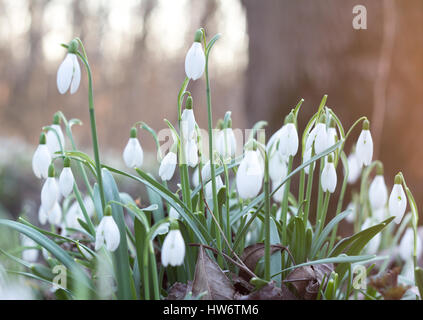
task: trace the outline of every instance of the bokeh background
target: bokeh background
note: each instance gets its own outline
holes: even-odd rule
[[[323,95],[328,94],[328,104],[338,115],[346,128],[361,116],[366,115],[370,120],[375,146],[374,158],[382,160],[385,165],[385,178],[390,190],[396,172],[402,170],[417,200],[419,207],[423,205],[423,0],[204,0],[0,0],[0,203],[3,208],[15,216],[23,212],[37,212],[39,202],[40,182],[32,174],[30,161],[42,126],[50,124],[55,111],[60,110],[69,118],[80,118],[85,125],[74,129],[78,145],[91,155],[86,74],[84,70],[80,88],[75,95],[59,95],[56,86],[56,71],[65,54],[60,44],[79,36],[85,44],[94,76],[94,90],[100,148],[107,162],[123,168],[121,153],[128,139],[129,129],[135,121],[142,120],[157,130],[164,128],[163,118],[176,122],[176,97],[184,76],[184,58],[198,27],[203,26],[210,37],[218,32],[223,35],[212,51],[210,70],[214,119],[222,118],[227,110],[231,110],[234,128],[249,128],[258,120],[268,120],[267,134],[271,134],[281,126],[284,116],[301,98],[305,99],[301,112],[301,129],[315,111]],[[207,127],[205,84],[203,79],[190,83],[190,90],[193,94],[197,119],[201,127]],[[352,27],[353,7],[362,3],[367,9],[367,30],[356,30]],[[144,151],[154,153],[154,143],[149,135],[141,134]],[[351,140],[356,140],[360,130],[356,130]]]

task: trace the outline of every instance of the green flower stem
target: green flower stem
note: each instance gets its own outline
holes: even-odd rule
[[[213,155],[213,145],[212,108],[211,99],[210,84],[208,68],[210,50],[214,42],[211,42],[209,47],[206,50],[205,56],[206,60],[205,68],[206,88],[207,101],[208,121],[209,148],[209,153],[211,173],[212,190],[213,204],[213,211],[218,213],[218,205],[216,185],[215,171]],[[219,251],[222,251],[222,243],[221,236],[219,232],[218,226],[216,226],[216,233],[217,247]],[[215,214],[216,219],[219,219],[219,214]],[[220,220],[216,220],[216,224],[220,224]],[[218,258],[222,261],[221,255],[218,255]],[[204,32],[203,36],[205,40]]]
[[[152,279],[153,285],[153,291],[154,297],[153,295],[154,300],[160,300],[160,295],[159,291],[160,291],[159,287],[158,278],[158,274],[156,262],[153,245],[151,241],[145,240],[148,244],[149,253],[150,257],[149,260],[151,261],[150,268],[150,274]]]
[[[226,209],[226,228],[227,236],[226,236],[229,243],[229,245],[231,245],[232,239],[232,235],[230,221],[230,197],[229,182],[230,184],[228,168],[225,162],[223,162],[224,170],[225,181],[226,189],[225,193],[226,193],[225,205]],[[228,252],[230,252],[232,248],[228,248]]]
[[[101,170],[101,166],[99,152],[97,132],[96,125],[94,103],[93,98],[92,75],[91,71],[86,55],[84,47],[81,40],[79,38],[78,41],[83,51],[84,55],[78,52],[78,55],[85,65],[88,76],[88,84],[89,104],[89,108],[91,128],[93,145],[94,157],[96,165],[97,178],[99,187],[101,201],[103,210],[104,210],[105,206],[105,199],[102,179]]]
[[[73,190],[74,192],[79,205],[80,206],[86,223],[87,223],[90,233],[94,238],[95,236],[95,229],[93,224],[91,220],[85,207],[85,205],[80,193],[80,192],[76,183],[74,183]]]
[[[267,282],[271,280],[270,273],[270,214],[270,194],[269,171],[269,161],[267,153],[264,151],[265,168],[264,173],[264,200],[265,230],[265,234],[264,238],[265,246],[265,256],[264,254],[265,272],[264,278]],[[286,230],[285,222],[282,230]],[[292,166],[292,156],[290,160]]]
[[[285,182],[283,199],[281,207],[282,221],[282,240],[281,238],[282,245],[286,245],[287,243],[287,223],[288,203],[288,199],[291,179],[289,179]],[[289,158],[288,166],[288,170],[287,171],[289,175],[292,169],[293,159],[291,155]]]
[[[309,218],[309,214],[311,201],[312,190],[313,182],[314,170],[315,162],[314,162],[310,164],[308,177],[307,182],[306,197],[305,201],[304,217],[303,222],[304,220],[304,226],[307,227],[307,223]]]

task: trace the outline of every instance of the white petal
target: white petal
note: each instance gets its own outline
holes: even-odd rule
[[[46,143],[49,150],[52,155],[57,151],[61,151],[61,146],[64,150],[65,144],[65,142],[63,133],[61,129],[60,125],[54,124],[50,126],[55,130],[49,130],[46,135]]]
[[[196,123],[194,114],[192,109],[184,109],[184,110],[181,116],[181,126],[182,138],[186,140],[189,140],[194,139],[195,135],[195,127]]]
[[[175,219],[179,219],[179,214],[176,209],[175,210],[172,206],[169,211],[169,217]]]
[[[45,211],[43,209],[41,205],[39,208],[38,215],[39,221],[41,225],[42,225],[46,224],[47,220],[47,215]]]
[[[398,184],[394,184],[392,191],[389,198],[389,212],[391,216],[395,216],[394,223],[399,224],[400,223],[405,212],[407,204],[407,200],[402,185]]]
[[[105,222],[104,217],[103,218],[100,222],[97,228],[96,233],[95,246],[95,250],[97,251],[103,246],[104,242],[104,226]]]
[[[306,151],[304,153],[303,159],[303,163],[305,163],[311,159],[312,148],[308,148],[310,149],[306,149]],[[311,164],[304,168],[305,173],[308,174],[310,173],[310,170],[312,166],[312,171],[313,173],[316,165],[316,162],[314,162],[311,166]]]
[[[35,175],[39,178],[47,178],[48,176],[48,169],[51,162],[51,156],[47,146],[44,144],[40,144],[34,153],[32,160],[32,168]]]
[[[123,158],[125,163],[128,168],[141,167],[143,162],[143,151],[138,139],[136,138],[130,138],[124,150],[123,154]]]
[[[328,141],[327,131],[326,126],[324,123],[318,123],[316,126],[315,151],[317,155],[321,153],[327,149]]]
[[[335,190],[337,182],[337,177],[335,168],[333,163],[329,162],[327,162],[322,172],[321,183],[322,188],[324,192],[328,191],[332,194]]]
[[[202,48],[201,43],[195,41],[187,53],[185,61],[185,71],[188,78],[195,80],[201,77],[204,71],[205,67],[205,56]]]
[[[190,139],[192,140],[185,141],[185,152],[187,165],[191,167],[195,167],[198,163],[198,150],[196,142],[194,139]]]
[[[259,192],[262,186],[264,173],[257,154],[255,151],[250,150],[246,152],[246,153],[243,159],[240,164],[236,177],[236,183],[238,192],[240,197],[244,199],[249,199],[255,197]]]
[[[348,156],[348,167],[349,171],[348,176],[348,183],[350,184],[354,184],[360,176],[361,174],[361,166],[354,152]]]
[[[388,192],[384,179],[383,175],[377,175],[372,182],[369,188],[369,200],[372,207],[375,210],[382,208],[386,205],[388,198]]]
[[[104,221],[105,219],[103,232],[107,250],[112,252],[116,250],[118,248],[120,241],[120,233],[119,229],[112,216],[106,216],[102,218]]]
[[[369,130],[362,130],[358,139],[356,146],[356,154],[360,167],[363,165],[367,166],[371,163],[373,155],[373,142],[371,134]]]
[[[62,94],[63,94],[68,90],[72,80],[73,74],[73,61],[72,54],[68,53],[63,61],[59,67],[57,74],[57,83],[58,91]]]
[[[285,161],[286,158],[282,158],[279,153],[274,153],[271,157],[269,161],[269,175],[272,181],[278,181],[287,176],[287,164]]]
[[[53,207],[58,198],[58,194],[59,192],[58,187],[56,181],[56,179],[52,177],[48,177],[45,182],[42,188],[41,195],[41,205],[43,206],[43,210],[48,213]]]
[[[48,220],[50,224],[59,226],[61,224],[62,214],[62,210],[58,202],[56,201],[51,211],[49,212],[48,213]]]
[[[169,152],[163,159],[160,165],[159,171],[159,175],[163,181],[167,181],[171,179],[173,176],[176,167],[177,161],[177,156],[174,152]]]
[[[64,167],[60,175],[59,182],[59,187],[60,191],[64,197],[66,197],[72,192],[74,183],[74,177],[72,171],[70,167]]]
[[[81,78],[81,72],[77,56],[74,54],[72,54],[73,66],[73,73],[71,85],[70,89],[70,93],[73,94],[76,92],[79,87],[80,82]]]

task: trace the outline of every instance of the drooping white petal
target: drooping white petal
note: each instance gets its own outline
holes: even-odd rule
[[[357,158],[355,153],[353,153],[349,155],[347,160],[348,162],[348,167],[349,171],[348,176],[348,180],[347,180],[349,184],[353,184],[357,181],[361,174],[361,167],[362,167]]]
[[[169,217],[175,219],[179,219],[179,214],[176,209],[173,208],[175,207],[171,207],[169,211]]]
[[[79,87],[80,82],[81,78],[81,72],[77,56],[74,54],[72,54],[73,70],[73,75],[70,88],[70,93],[73,94],[76,92]]]
[[[386,207],[385,206],[378,209],[373,209],[372,214],[372,218],[375,222],[379,223],[388,218],[388,211]]]
[[[358,162],[360,167],[364,165],[364,166],[368,166],[371,163],[373,155],[373,142],[371,134],[369,130],[362,130],[358,139],[356,146],[356,154]]]
[[[35,175],[39,178],[47,178],[48,176],[48,169],[51,162],[51,157],[50,153],[46,144],[39,144],[34,154],[32,160],[32,168]]]
[[[327,130],[327,148],[329,148],[333,146],[336,142],[337,138],[337,133],[336,128],[332,127],[329,127]]]
[[[38,213],[38,218],[41,225],[47,224],[46,223],[48,218],[47,214],[43,209],[41,205],[40,205]]]
[[[177,161],[177,155],[173,152],[169,152],[162,160],[162,161],[159,168],[159,175],[163,181],[169,181],[173,176],[176,167]]]
[[[321,181],[321,185],[324,192],[328,191],[332,194],[335,190],[337,182],[337,177],[335,168],[333,163],[331,162],[326,162],[325,166],[322,172]]]
[[[381,233],[377,233],[366,245],[364,249],[368,254],[376,254],[378,251],[381,241]],[[374,224],[370,218],[367,218],[363,224],[361,228],[361,230],[364,230],[369,228],[373,226]]]
[[[104,242],[104,224],[105,222],[104,217],[100,222],[96,230],[95,249],[97,251],[103,246]]]
[[[375,210],[382,208],[386,205],[388,198],[388,192],[383,175],[377,175],[372,182],[369,188],[369,199],[372,209]]]
[[[414,234],[413,230],[410,226],[405,232],[400,242],[399,247],[399,254],[403,261],[405,262],[411,260],[414,252]],[[419,260],[422,253],[422,240],[417,233],[417,246],[416,250],[417,260]]]
[[[309,133],[306,140],[306,150],[311,149],[316,138],[317,134],[317,127],[315,126]]]
[[[44,211],[48,213],[53,207],[55,203],[58,199],[59,190],[56,181],[57,180],[53,177],[48,177],[44,183],[41,193],[41,204],[43,208]]]
[[[273,200],[277,202],[282,202],[285,188],[285,184],[284,184],[275,192],[273,196]],[[282,177],[278,180],[272,180],[272,192],[276,189],[283,180],[286,177]]]
[[[169,265],[174,266],[182,265],[185,255],[185,243],[181,233],[179,230],[171,230],[165,238],[163,244],[161,252],[161,258],[163,266],[166,267]]]
[[[69,88],[70,87],[73,75],[74,64],[73,61],[73,57],[71,57],[75,54],[68,53],[63,61],[60,65],[57,74],[57,85],[58,91],[62,94],[64,94]]]
[[[252,150],[248,150],[240,164],[236,177],[236,183],[238,192],[240,197],[244,199],[249,199],[255,197],[259,192],[262,186],[264,173],[263,168],[260,162],[257,152]]]
[[[306,151],[304,153],[303,159],[303,163],[305,163],[311,159],[312,149],[313,148],[308,148],[310,149],[306,149]],[[310,170],[312,166],[312,171],[313,173],[316,165],[316,162],[314,162],[311,166],[311,164],[304,168],[305,173],[308,174],[310,173]]]
[[[205,67],[205,56],[202,47],[201,43],[197,42],[194,42],[188,51],[185,60],[185,70],[187,77],[193,80],[199,79],[202,75],[204,71]]]
[[[205,195],[207,200],[209,200],[213,198],[212,189],[212,181],[209,181],[205,186]],[[224,186],[223,182],[220,176],[215,176],[216,186],[216,193]]]
[[[287,175],[287,170],[288,170],[286,161],[287,159],[286,157],[282,157],[279,153],[274,153],[269,160],[269,175],[272,181],[279,181]]]
[[[195,167],[198,163],[198,148],[195,139],[192,139],[185,142],[185,151],[186,161],[187,165],[191,167]]]
[[[196,187],[199,185],[199,167],[197,166],[194,171],[192,175],[192,181],[191,181],[193,186]]]
[[[119,229],[112,216],[106,216],[102,218],[105,219],[103,230],[106,247],[107,250],[112,252],[116,250],[118,248],[120,241],[120,233]]]
[[[46,135],[46,144],[49,150],[52,155],[56,152],[61,151],[61,146],[64,150],[65,145],[65,141],[63,133],[61,128],[60,125],[54,124],[50,127],[55,130],[48,130],[47,134]]]
[[[325,123],[318,123],[316,126],[316,134],[315,143],[314,145],[316,154],[320,154],[328,148],[328,138],[327,131]]]
[[[28,262],[34,262],[38,259],[39,251],[39,250],[35,248],[32,248],[28,249],[24,249],[22,252],[22,259]],[[22,246],[27,247],[33,247],[38,246],[36,242],[30,238],[22,234],[21,235]]]
[[[355,206],[354,202],[350,202],[347,207],[346,210],[351,210],[352,212],[346,216],[348,217],[344,218],[350,223],[354,223],[356,215],[356,204]]]
[[[93,201],[91,197],[87,195],[86,197],[85,195],[83,202],[84,200],[84,205],[86,210],[89,217],[92,217],[94,214],[95,210],[95,206]]]
[[[394,184],[394,185],[389,198],[389,212],[391,216],[395,216],[394,223],[399,224],[400,223],[405,212],[407,204],[407,201],[405,193],[403,188],[401,184]]]
[[[299,141],[298,140],[298,134],[295,125],[292,123],[286,123],[282,128],[280,135],[278,150],[281,155],[284,156],[295,156],[298,150]]]
[[[50,224],[59,226],[61,223],[62,215],[62,211],[61,207],[57,201],[56,201],[53,207],[50,212],[47,213],[48,216],[48,220]]]
[[[137,138],[129,138],[129,140],[124,150],[123,154],[123,158],[125,163],[128,168],[132,168],[136,167],[139,168],[142,166],[143,160],[143,150]]]
[[[193,111],[192,109],[184,109],[181,116],[181,126],[182,138],[185,140],[190,140],[195,138],[196,137],[195,128],[196,122]]]
[[[60,175],[59,180],[59,187],[61,194],[65,197],[66,197],[72,192],[74,184],[74,177],[72,171],[70,167],[64,167]]]
[[[236,139],[234,134],[232,128],[225,128],[222,130],[218,132],[216,144],[217,150],[221,156],[225,159],[234,157],[235,156],[236,148]]]
[[[266,151],[268,154],[272,154],[272,152],[275,148],[277,142],[279,141],[280,137],[283,127],[283,126],[271,136],[267,143],[266,147]]]

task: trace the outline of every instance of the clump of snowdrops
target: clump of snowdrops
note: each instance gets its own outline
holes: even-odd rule
[[[101,162],[97,136],[91,70],[83,44],[78,37],[63,47],[68,51],[57,72],[57,88],[61,94],[77,92],[81,79],[80,61],[85,67],[88,77],[88,100],[94,159],[77,149],[73,136],[74,126],[82,123],[76,119],[68,120],[62,112],[55,113],[52,125],[44,126],[32,162],[33,171],[42,184],[38,216],[42,229],[21,216],[18,221],[0,219],[0,224],[18,231],[22,235],[21,257],[2,251],[20,267],[10,272],[35,281],[40,291],[48,289],[59,299],[92,299],[96,298],[141,299],[377,299],[388,298],[382,289],[361,283],[356,285],[356,266],[365,266],[364,283],[368,280],[371,269],[376,268],[381,278],[388,270],[389,254],[402,238],[397,265],[408,267],[394,287],[401,292],[396,298],[420,298],[422,293],[422,270],[416,264],[421,251],[417,231],[418,217],[417,206],[402,174],[396,174],[390,195],[384,179],[382,162],[373,160],[373,145],[369,120],[365,117],[358,119],[347,131],[333,110],[326,106],[326,94],[302,133],[298,131],[297,119],[301,114],[302,99],[287,115],[281,115],[281,128],[268,139],[265,134],[266,121],[259,121],[245,137],[236,137],[230,110],[214,126],[209,76],[209,55],[220,35],[215,36],[207,43],[204,29],[198,29],[185,60],[186,77],[183,82],[175,104],[178,120],[175,124],[165,121],[171,133],[171,146],[163,151],[155,131],[142,121],[135,122],[129,131],[129,139],[123,151],[123,161],[128,168],[124,172]],[[140,129],[148,132],[156,141],[159,168],[157,172],[144,172],[142,140],[138,136]],[[146,188],[149,198],[140,200],[137,194],[120,193],[115,176],[138,182],[141,188]],[[189,90],[189,82],[206,80],[207,107],[197,106]],[[354,234],[341,239],[337,233],[339,223],[344,220],[354,225]],[[207,111],[208,119],[207,134],[201,134],[194,115]],[[361,133],[348,157],[343,146],[354,131]],[[360,178],[359,190],[347,193],[349,184],[355,185]],[[179,182],[174,190],[166,184],[177,177]],[[65,276],[58,281],[58,265]],[[348,204],[343,200],[346,195],[353,200]],[[290,182],[298,178],[298,189]],[[294,168],[294,159],[301,164]],[[378,255],[384,249],[388,254]],[[411,211],[406,214],[407,203]]]

